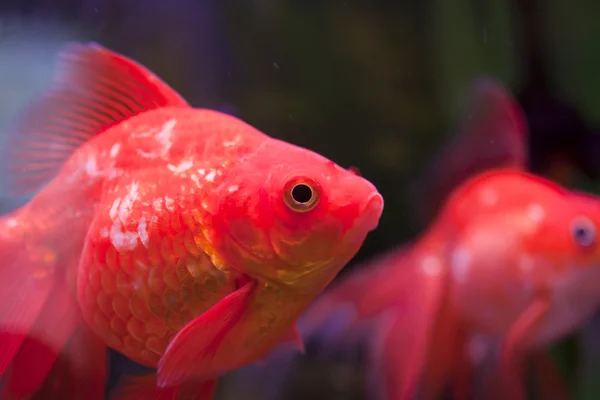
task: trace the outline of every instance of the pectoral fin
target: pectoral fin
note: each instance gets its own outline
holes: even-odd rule
[[[229,369],[240,356],[230,349],[223,349],[222,343],[225,338],[245,316],[249,309],[249,302],[255,288],[255,282],[250,282],[226,297],[206,312],[193,320],[180,331],[171,342],[159,362],[157,379],[159,387],[169,387],[179,385],[189,380],[207,380]]]
[[[384,381],[378,384],[372,380],[373,386],[384,392],[382,398],[391,399],[407,399],[413,397],[426,367],[428,362],[429,351],[432,344],[433,331],[439,318],[442,302],[446,292],[447,275],[444,268],[440,268],[439,273],[429,274],[425,272],[418,266],[406,266],[403,272],[395,278],[403,278],[396,281],[398,285],[397,294],[398,302],[386,310],[376,326],[372,344],[373,376],[377,376]]]
[[[524,373],[522,364],[524,360],[523,351],[524,340],[534,331],[539,327],[539,323],[549,310],[550,304],[549,299],[542,297],[535,300],[521,315],[512,326],[508,332],[502,346],[500,356],[499,365],[495,373],[490,382],[489,391],[489,398],[500,399],[508,398],[516,400],[526,400],[526,393],[524,385]]]

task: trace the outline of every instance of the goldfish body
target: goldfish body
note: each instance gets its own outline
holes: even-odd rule
[[[383,399],[435,398],[448,382],[453,384],[455,398],[469,398],[471,393],[471,375],[476,367],[492,357],[497,368],[483,378],[484,398],[524,399],[521,368],[523,357],[569,334],[588,320],[600,303],[600,248],[596,230],[600,223],[600,199],[586,194],[574,192],[537,176],[514,169],[497,169],[472,177],[453,191],[432,226],[414,242],[384,255],[326,292],[305,314],[300,325],[307,338],[322,339],[321,347],[338,346],[368,325],[371,382]],[[328,338],[323,332],[331,329],[331,323],[339,314],[344,314],[343,334]],[[495,344],[500,346],[498,356],[493,353]]]
[[[71,44],[61,53],[54,87],[24,112],[3,161],[12,172],[12,189],[16,193],[38,192],[27,205],[0,219],[0,373],[7,398],[27,397],[41,388],[44,396],[55,395],[60,385],[69,398],[104,398],[105,345],[141,364],[157,369],[157,375],[121,390],[122,397],[157,395],[175,399],[180,386],[191,383],[197,398],[210,397],[218,376],[263,356],[277,341],[299,341],[294,320],[358,250],[369,231],[377,226],[384,200],[371,183],[314,152],[271,138],[236,118],[218,112],[193,108],[156,76],[133,61],[94,44]]]

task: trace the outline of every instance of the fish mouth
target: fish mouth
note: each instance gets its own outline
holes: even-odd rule
[[[375,230],[379,224],[380,219],[383,211],[384,205],[384,201],[382,195],[377,192],[370,194],[362,210],[361,215],[361,219],[364,221],[363,224],[369,232]]]

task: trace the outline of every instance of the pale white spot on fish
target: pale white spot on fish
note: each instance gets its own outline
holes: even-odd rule
[[[438,257],[432,256],[427,256],[422,259],[421,266],[422,270],[428,275],[432,276],[436,276],[440,274],[442,270],[442,266],[440,261]]]
[[[239,186],[237,185],[231,185],[233,186],[229,186],[228,189],[227,189],[229,193],[232,193],[238,190],[239,188]]]
[[[138,190],[139,186],[139,182],[133,181],[129,188],[129,191],[124,197],[121,202],[119,209],[119,218],[124,224],[129,216],[132,210],[134,202],[137,200],[139,195]]]
[[[209,182],[214,182],[215,176],[216,178],[216,172],[213,170],[212,170],[206,175],[205,179]]]
[[[110,240],[114,247],[119,251],[126,251],[133,250],[136,246],[138,237],[136,233],[131,232],[123,231],[123,227],[119,221],[115,221],[112,226],[110,230]]]
[[[451,267],[454,278],[458,283],[463,283],[467,280],[470,266],[471,262],[471,254],[467,249],[463,248],[457,248],[452,252],[451,259]]]
[[[119,143],[115,143],[111,148],[109,153],[112,158],[115,158],[118,154],[120,150],[120,145]]]
[[[123,170],[122,169],[110,168],[107,176],[105,177],[109,180],[111,180],[121,176],[123,174]]]
[[[172,198],[167,197],[164,198],[165,206],[169,212],[175,212],[174,201]]]
[[[199,176],[195,174],[192,174],[191,176],[191,180],[195,183],[197,187],[201,188],[202,187]]]
[[[9,218],[6,222],[7,227],[12,228],[16,227],[18,225],[17,222],[16,218]]]
[[[180,174],[190,169],[193,165],[193,161],[192,159],[188,159],[182,161],[176,166],[172,164],[168,164],[167,167],[171,171],[176,174]]]
[[[176,119],[171,119],[164,123],[161,129],[156,136],[157,141],[163,146],[163,155],[167,153],[170,148],[172,144],[171,139],[172,132],[177,123]]]
[[[202,168],[200,169],[197,170],[197,171],[200,176],[204,176],[206,174],[206,170]]]
[[[224,147],[232,147],[236,145],[240,142],[241,137],[239,135],[229,141],[224,141],[223,144]]]
[[[138,138],[151,137],[156,130],[156,129],[148,125],[139,125],[136,130],[131,132],[131,137]],[[124,128],[125,130],[125,125]]]
[[[493,206],[497,203],[498,199],[498,193],[494,190],[487,188],[484,189],[480,191],[480,200],[483,205],[488,207],[492,207]]]
[[[112,220],[116,219],[116,218],[118,214],[118,209],[121,199],[122,198],[116,198],[113,202],[113,203],[109,211],[109,215]]]
[[[138,235],[142,244],[147,248],[148,248],[149,244],[149,235],[147,229],[147,225],[145,216],[139,219],[138,228]]]
[[[105,227],[103,228],[101,228],[99,233],[101,238],[107,238],[109,236],[109,232],[107,228]]]
[[[159,198],[157,198],[153,200],[153,207],[155,211],[161,211],[162,209],[162,200]]]
[[[174,128],[177,123],[176,119],[170,119],[162,125],[162,127],[155,133],[156,130],[149,132],[144,136],[153,136],[155,140],[157,147],[152,151],[146,151],[141,149],[137,149],[137,153],[141,156],[147,158],[153,158],[162,157],[166,156],[172,145],[171,137]],[[156,134],[152,135],[154,133]]]
[[[540,222],[545,218],[545,214],[546,214],[544,209],[540,204],[534,203],[534,204],[530,205],[527,210],[527,215],[529,219],[530,219],[534,222]]]
[[[85,171],[87,175],[91,177],[99,175],[98,174],[98,172],[97,165],[95,157],[91,156],[87,159],[85,166]]]

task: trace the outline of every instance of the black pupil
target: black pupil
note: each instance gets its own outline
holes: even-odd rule
[[[311,200],[312,196],[312,191],[310,187],[304,184],[297,184],[292,190],[292,197],[296,202],[301,203],[307,203]]]
[[[574,232],[573,233],[576,241],[580,244],[586,246],[591,245],[594,239],[594,235],[593,230],[589,228],[584,226],[579,226],[574,228]]]

